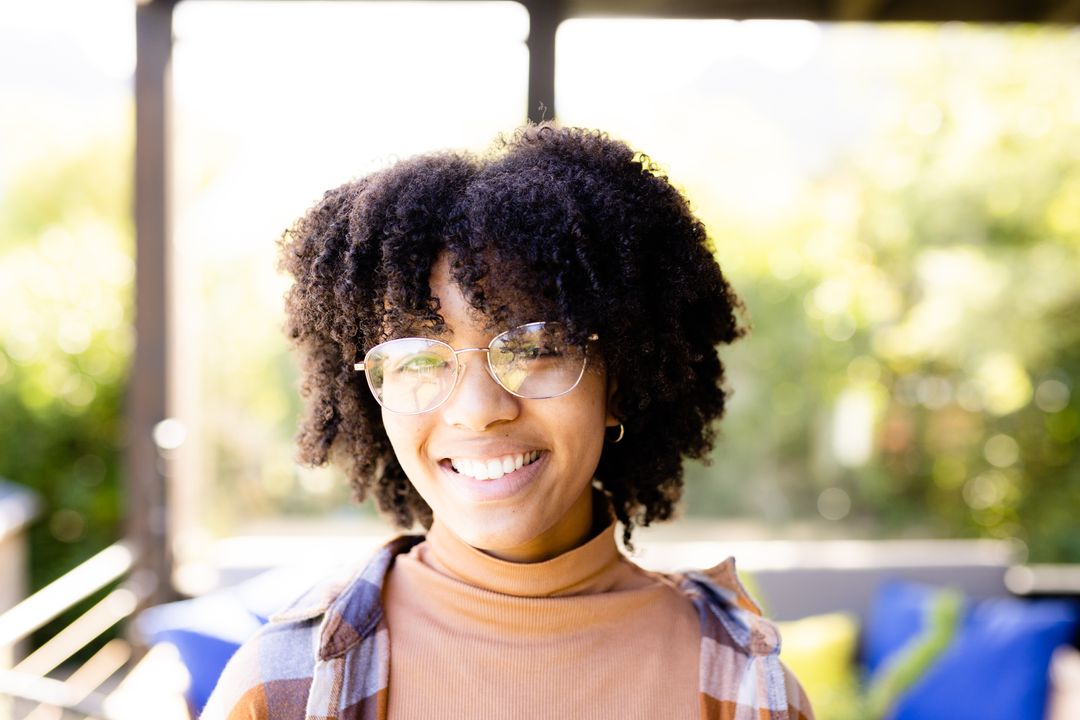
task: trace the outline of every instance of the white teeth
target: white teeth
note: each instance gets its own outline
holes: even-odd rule
[[[487,460],[476,460],[464,458],[457,459],[451,458],[451,465],[459,473],[480,480],[492,480],[500,478],[505,474],[512,472],[537,460],[541,453],[535,450],[527,453],[508,455],[498,458]]]

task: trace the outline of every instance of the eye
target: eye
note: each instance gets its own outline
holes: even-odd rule
[[[528,346],[525,351],[526,357],[532,359],[547,357],[559,357],[562,353],[562,348],[558,345],[554,343],[536,343]]]
[[[395,371],[400,373],[425,374],[435,372],[447,367],[447,363],[445,359],[436,353],[431,352],[415,353],[407,356],[395,365]]]
[[[500,353],[506,353],[518,360],[531,360],[543,358],[557,357],[563,353],[561,348],[556,342],[545,342],[541,340],[519,340],[506,343],[498,349]]]

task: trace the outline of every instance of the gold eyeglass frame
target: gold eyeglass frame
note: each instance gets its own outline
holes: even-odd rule
[[[367,351],[364,361],[354,363],[353,370],[364,371],[369,389],[381,407],[400,415],[418,415],[436,410],[450,398],[460,381],[465,364],[457,359],[460,354],[470,352],[484,352],[486,360],[484,364],[488,374],[499,387],[514,396],[524,399],[549,399],[566,395],[577,387],[588,366],[588,352],[586,347],[580,372],[571,386],[565,390],[556,394],[539,397],[532,397],[520,394],[505,386],[496,374],[491,362],[490,353],[497,340],[512,332],[533,326],[561,325],[561,323],[540,321],[519,325],[495,335],[486,347],[474,347],[455,349],[446,342],[431,338],[415,337],[395,338],[376,345]],[[403,412],[386,406],[371,383],[371,376],[366,374],[369,356],[379,348],[390,343],[409,340],[417,340],[446,347],[453,355],[455,364],[453,382],[443,398],[430,408],[414,412]],[[600,338],[597,334],[593,333],[586,337],[586,342],[594,342]]]

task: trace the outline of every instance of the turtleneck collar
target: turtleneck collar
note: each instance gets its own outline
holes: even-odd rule
[[[641,570],[618,552],[612,519],[594,517],[594,534],[579,546],[539,563],[515,563],[489,556],[454,534],[448,524],[434,523],[425,540],[397,558],[384,586],[384,610],[391,657],[388,705],[390,718],[563,717],[608,717],[618,708],[635,708],[640,717],[695,717],[699,700],[697,691],[702,643],[699,618],[690,600],[666,577]],[[613,659],[630,658],[634,662],[613,664]]]
[[[425,561],[440,572],[478,588],[516,597],[548,597],[590,594],[611,589],[605,579],[621,557],[615,541],[615,522],[611,515],[606,498],[597,493],[593,536],[583,544],[546,561],[534,563],[515,563],[491,556],[469,545],[436,518],[427,534]]]

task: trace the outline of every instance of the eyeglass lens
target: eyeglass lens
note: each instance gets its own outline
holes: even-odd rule
[[[568,392],[576,386],[584,371],[586,356],[584,348],[566,343],[565,329],[557,323],[529,323],[504,332],[492,340],[487,351],[489,372],[504,389],[520,397],[535,399],[554,397]],[[370,388],[378,401],[393,412],[413,414],[433,409],[445,401],[455,386],[459,370],[458,354],[469,350],[455,350],[442,341],[420,338],[403,338],[382,343],[371,350],[365,359],[365,367]]]

